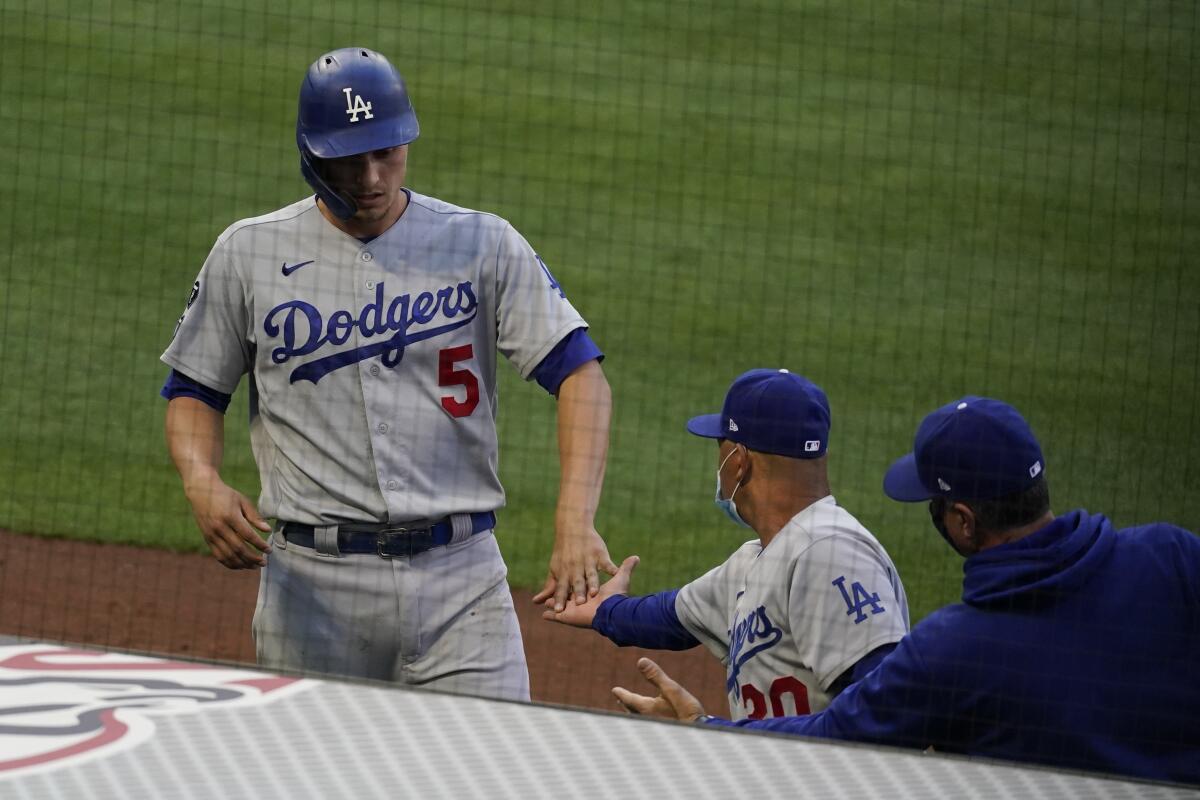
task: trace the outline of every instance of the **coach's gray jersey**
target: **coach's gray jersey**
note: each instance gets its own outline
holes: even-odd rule
[[[251,373],[251,440],[263,483],[259,509],[267,516],[309,524],[436,519],[454,513],[491,510],[502,506],[505,498],[497,474],[496,355],[497,348],[526,379],[558,342],[572,330],[586,326],[527,242],[504,219],[412,193],[406,211],[390,229],[366,244],[338,230],[322,216],[312,196],[266,216],[236,222],[220,236],[202,268],[190,302],[162,359],[171,367],[221,392],[232,393],[244,373]]]
[[[900,640],[909,631],[906,597],[895,567],[879,542],[829,495],[798,513],[764,549],[757,539],[743,544],[726,562],[681,589],[675,599],[680,622],[726,665],[730,708],[733,719],[774,717],[817,712],[830,704],[829,687],[846,670],[877,647]]]

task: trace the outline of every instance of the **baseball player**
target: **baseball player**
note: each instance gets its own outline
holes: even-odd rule
[[[680,589],[643,597],[625,596],[637,557],[627,558],[616,575],[586,604],[543,613],[547,619],[597,630],[620,645],[679,650],[703,644],[727,666],[726,686],[732,718],[760,719],[820,711],[843,689],[869,672],[909,630],[905,592],[894,566],[881,544],[830,495],[826,466],[831,412],[824,392],[812,382],[786,370],[755,369],[740,375],[728,390],[721,413],[694,417],[686,427],[694,434],[719,441],[716,503],[735,524],[753,529],[758,537],[742,545],[726,562]]]
[[[605,465],[611,398],[587,324],[529,244],[505,220],[404,189],[408,145],[418,137],[418,125],[403,78],[383,55],[361,47],[323,54],[309,69],[300,90],[297,136],[302,174],[316,193],[267,215],[235,222],[221,234],[203,266],[162,360],[172,368],[166,384],[168,445],[201,531],[218,561],[233,569],[264,567],[253,624],[258,660],[265,666],[347,674],[505,698],[528,699],[528,671],[502,559],[492,531],[505,495],[497,476],[497,353],[556,397],[562,478],[549,576],[537,599],[561,607],[598,590],[597,570],[616,571],[593,524]],[[257,506],[220,479],[224,411],[242,375],[249,374],[251,440],[263,487]]]

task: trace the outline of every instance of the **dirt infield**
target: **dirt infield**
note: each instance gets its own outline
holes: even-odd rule
[[[258,584],[257,573],[228,571],[209,557],[122,546],[34,537],[0,531],[0,633],[39,639],[202,658],[254,662],[250,625]],[[644,650],[619,648],[594,633],[542,621],[526,590],[513,592],[530,667],[533,700],[606,709],[616,708],[609,691],[613,685],[645,686],[634,665]],[[652,653],[662,666],[695,692],[710,713],[727,714],[721,664],[700,647],[684,653]]]

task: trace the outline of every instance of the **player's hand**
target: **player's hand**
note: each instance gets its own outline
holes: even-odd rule
[[[654,662],[647,658],[640,658],[637,665],[643,676],[659,690],[659,695],[655,697],[644,696],[616,686],[612,691],[617,700],[629,713],[655,716],[687,722],[693,722],[704,714],[704,709],[698,700],[669,676]]]
[[[556,536],[554,550],[551,556],[548,575],[543,587],[533,598],[533,603],[542,604],[549,596],[554,598],[554,611],[561,611],[565,609],[569,595],[573,593],[576,605],[582,605],[599,591],[599,570],[614,576],[619,570],[612,561],[604,541],[592,525],[568,524],[559,521],[556,527]]]
[[[547,596],[543,603],[547,608],[542,615],[544,619],[584,628],[590,628],[597,609],[604,600],[613,595],[620,594],[628,594],[632,572],[639,562],[637,555],[626,558],[613,576],[601,586],[596,594],[590,597],[582,604],[569,604],[560,612],[554,611],[555,598]]]
[[[265,553],[269,552],[271,546],[258,533],[271,531],[270,525],[260,515],[253,502],[221,481],[219,477],[212,475],[185,486],[185,492],[191,505],[193,514],[204,538],[215,558],[224,566],[231,569],[254,569],[266,565]]]

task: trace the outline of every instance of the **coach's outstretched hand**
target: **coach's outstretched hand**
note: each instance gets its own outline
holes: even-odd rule
[[[543,619],[583,628],[589,628],[600,604],[610,596],[618,594],[628,594],[632,572],[640,561],[639,557],[635,555],[625,559],[610,579],[600,586],[598,592],[581,605],[568,603],[560,613],[555,611],[555,600],[553,596],[546,596],[542,603],[548,609],[542,613]]]
[[[658,697],[650,697],[634,693],[620,687],[615,687],[611,690],[619,703],[630,713],[655,716],[687,722],[694,722],[705,713],[699,701],[678,683],[672,679],[653,661],[647,658],[640,658],[637,665],[644,677],[658,689],[660,693]]]

